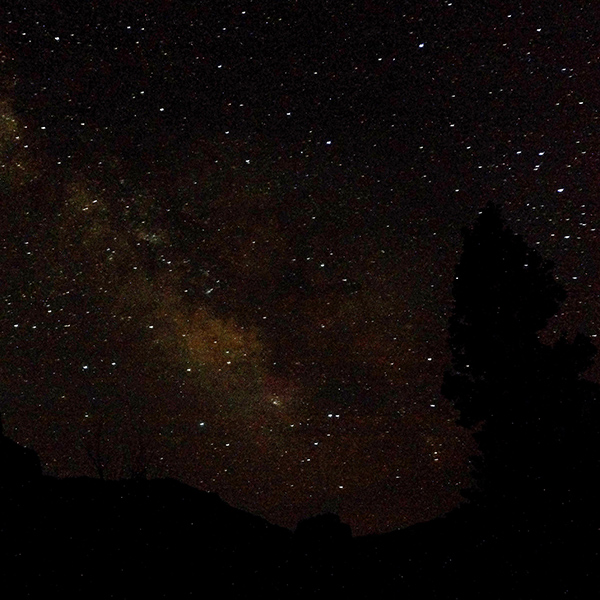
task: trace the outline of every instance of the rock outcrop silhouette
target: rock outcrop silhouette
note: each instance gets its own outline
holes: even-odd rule
[[[4,435],[2,420],[0,415],[0,488],[11,488],[25,484],[32,483],[40,479],[42,475],[42,471],[40,461],[38,455],[33,450],[23,447]]]

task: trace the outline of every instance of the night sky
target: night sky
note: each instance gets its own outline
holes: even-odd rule
[[[453,272],[461,252],[461,227],[470,226],[488,200],[497,200],[509,225],[555,264],[555,273],[570,297],[543,335],[548,342],[580,330],[595,337],[600,326],[599,277],[600,8],[594,2],[414,1],[59,1],[4,1],[0,10],[0,172],[1,312],[0,406],[7,435],[39,452],[46,473],[60,476],[97,475],[90,454],[103,462],[108,478],[126,477],[145,467],[151,477],[174,477],[284,526],[323,511],[337,511],[357,534],[388,531],[443,514],[461,501],[460,489],[469,485],[469,457],[475,449],[470,433],[454,424],[458,414],[438,390],[450,356],[446,347]],[[597,365],[587,375],[600,383]]]

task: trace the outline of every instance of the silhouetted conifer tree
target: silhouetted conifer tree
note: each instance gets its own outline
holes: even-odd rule
[[[591,493],[590,483],[598,474],[598,453],[593,446],[586,448],[597,432],[599,387],[581,379],[581,373],[591,365],[596,349],[589,339],[579,334],[571,344],[564,337],[553,347],[540,343],[538,334],[557,311],[567,294],[552,276],[552,266],[505,225],[498,208],[490,203],[483,211],[472,229],[464,231],[464,251],[457,268],[453,289],[455,303],[449,326],[452,366],[445,375],[442,391],[460,411],[459,423],[473,430],[482,455],[475,460],[475,489],[466,494],[482,505],[504,513],[519,514],[540,524],[576,518],[586,503],[589,516]]]

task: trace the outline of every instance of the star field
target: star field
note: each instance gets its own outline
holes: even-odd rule
[[[3,254],[1,404],[7,434],[37,450],[48,472],[63,476],[94,474],[93,456],[114,479],[145,469],[153,476],[173,476],[287,526],[323,510],[335,510],[358,533],[386,531],[437,516],[460,502],[460,489],[468,485],[468,457],[475,449],[469,433],[455,424],[456,412],[438,390],[447,361],[446,334],[454,267],[461,253],[460,228],[470,225],[489,198],[498,201],[509,224],[556,266],[555,273],[570,295],[543,335],[550,341],[580,329],[596,338],[599,325],[597,159],[599,9],[574,3],[439,2],[265,3],[150,2],[130,5],[109,1],[83,7],[71,3],[9,2],[1,23],[0,178]],[[597,365],[589,377],[600,381]]]

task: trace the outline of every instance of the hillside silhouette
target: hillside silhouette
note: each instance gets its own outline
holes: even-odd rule
[[[42,597],[53,591],[65,597],[132,598],[142,595],[159,598],[188,597],[193,593],[201,594],[219,584],[223,597],[243,597],[249,593],[270,596],[278,587],[284,565],[281,555],[290,542],[291,532],[228,505],[215,494],[200,491],[171,479],[107,481],[88,478],[58,479],[41,476],[24,484],[3,487],[0,527],[2,534],[1,555],[2,581],[20,592],[12,597]]]

